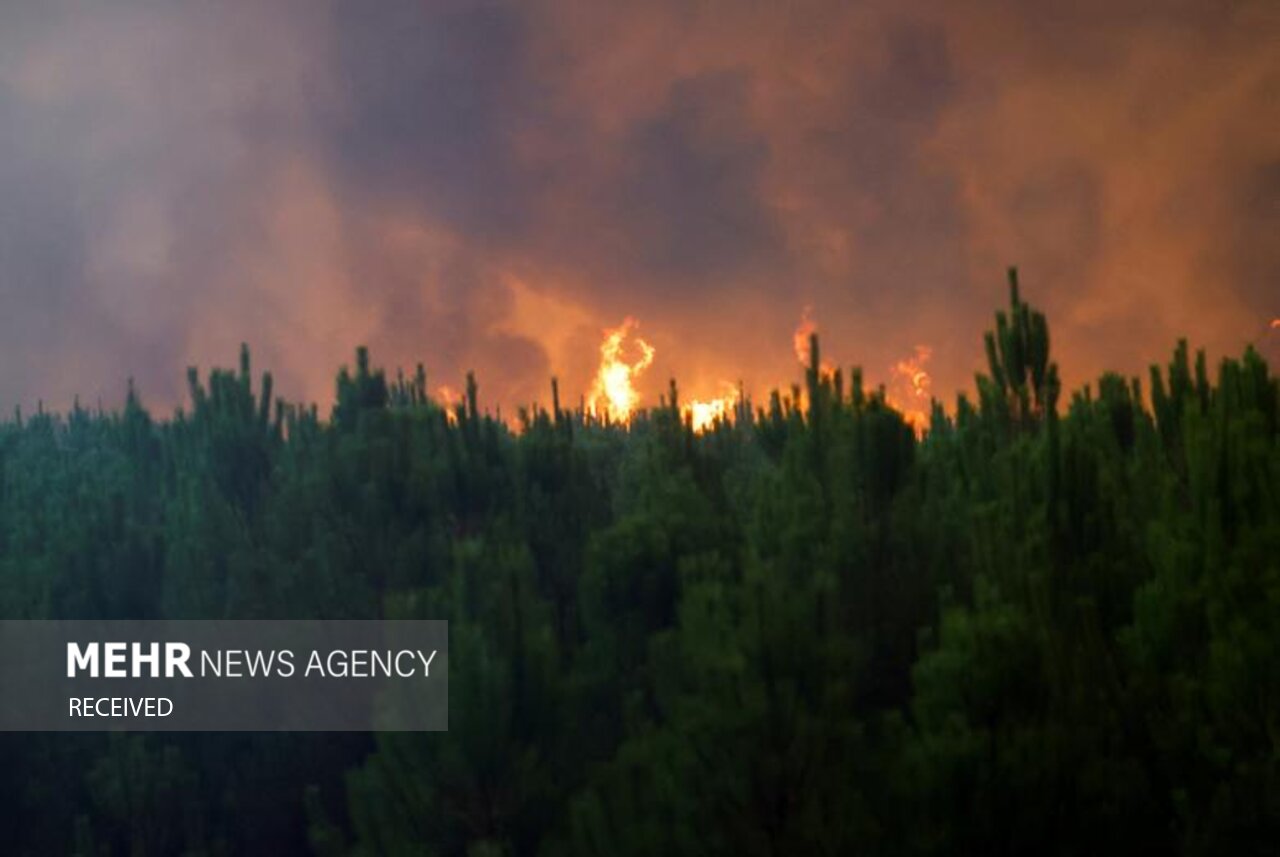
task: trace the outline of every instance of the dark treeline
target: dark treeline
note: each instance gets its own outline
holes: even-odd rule
[[[604,426],[556,407],[524,413],[518,433],[481,412],[475,390],[450,414],[427,396],[424,376],[388,378],[363,353],[339,376],[333,417],[273,401],[269,377],[254,385],[246,352],[239,370],[190,375],[190,406],[157,422],[132,393],[121,411],[17,416],[0,426],[0,609],[5,617],[447,618],[451,624],[451,728],[447,735],[9,735],[0,742],[4,853],[109,855],[230,854],[654,855],[1267,853],[1280,832],[1280,391],[1263,360],[1251,350],[1213,372],[1183,345],[1143,383],[1111,375],[1062,402],[1045,320],[1016,295],[985,339],[989,369],[949,417],[938,407],[923,441],[859,376],[820,373],[816,345],[804,385],[733,424],[698,436],[680,419],[676,391],[628,427]]]

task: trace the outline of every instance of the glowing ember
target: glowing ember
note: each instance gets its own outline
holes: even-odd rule
[[[1280,318],[1275,318],[1270,323],[1270,329],[1280,329]]]
[[[654,359],[655,349],[640,337],[631,335],[633,329],[638,326],[633,318],[627,317],[620,326],[605,331],[605,338],[600,347],[601,361],[587,404],[590,412],[597,417],[605,417],[614,422],[628,422],[639,403],[640,398],[633,381],[650,366]],[[634,350],[639,354],[630,362],[623,356],[624,346],[630,338],[634,343]]]
[[[689,421],[694,432],[701,433],[712,429],[718,421],[728,421],[732,416],[738,400],[738,391],[726,383],[726,393],[721,397],[708,400],[695,400],[682,406],[681,411],[685,419]]]

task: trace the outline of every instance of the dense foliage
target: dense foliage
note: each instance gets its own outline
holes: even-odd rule
[[[1168,367],[1152,369],[1147,396],[1137,381],[1109,375],[1062,403],[1045,320],[1018,298],[986,337],[989,372],[920,441],[880,392],[818,368],[817,346],[803,386],[702,436],[681,421],[675,387],[660,406],[621,428],[555,407],[523,414],[518,432],[483,414],[472,383],[466,403],[448,413],[427,396],[424,375],[388,379],[363,353],[339,376],[333,417],[273,401],[269,376],[255,392],[246,351],[239,370],[190,375],[190,406],[157,422],[131,392],[122,411],[17,416],[0,425],[0,614],[6,617],[446,617],[451,623],[451,728],[448,734],[312,735],[9,735],[0,742],[5,852],[151,855],[263,853],[503,855],[1265,853],[1280,832],[1280,386],[1253,350],[1210,371],[1180,343]]]

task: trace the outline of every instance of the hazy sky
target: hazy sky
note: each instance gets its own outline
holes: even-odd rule
[[[0,8],[0,408],[42,399],[61,409],[76,395],[117,405],[130,375],[153,404],[180,404],[186,365],[232,365],[243,340],[289,398],[331,402],[334,372],[364,342],[384,366],[425,364],[431,384],[455,385],[474,367],[489,405],[545,400],[552,373],[573,400],[589,386],[602,329],[633,315],[658,354],[641,387],[654,402],[673,373],[691,395],[740,378],[757,391],[794,377],[791,332],[809,304],[830,358],[879,380],[918,345],[930,346],[937,393],[971,387],[990,313],[1005,300],[1004,266],[1020,265],[1026,295],[1049,313],[1056,355],[1073,386],[1108,368],[1142,372],[1183,334],[1218,355],[1261,337],[1280,306],[1280,4],[1273,2],[749,2],[318,2],[31,2]]]

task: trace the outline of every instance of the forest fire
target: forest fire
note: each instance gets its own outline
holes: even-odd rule
[[[924,366],[932,356],[932,349],[924,345],[917,345],[913,356],[898,361],[893,365],[891,382],[886,393],[886,402],[902,413],[906,421],[918,435],[923,435],[929,423],[929,410],[931,406],[931,376]],[[807,368],[811,362],[811,338],[819,331],[811,306],[806,306],[793,336],[793,347],[797,360]],[[831,376],[834,372],[834,365],[823,359],[819,367],[820,376]]]
[[[596,417],[618,423],[627,423],[639,408],[641,397],[635,382],[652,364],[657,350],[644,339],[634,334],[639,322],[628,316],[619,326],[605,330],[600,349],[600,361],[586,404],[587,412]],[[928,426],[932,379],[925,366],[933,354],[930,346],[916,345],[913,356],[897,361],[891,369],[891,380],[886,395],[887,402],[900,412],[918,435],[922,435]],[[720,421],[731,421],[742,396],[741,391],[731,384],[722,381],[722,395],[712,398],[691,400],[680,406],[681,415],[696,433],[708,432]],[[811,362],[811,339],[819,330],[812,314],[812,307],[806,306],[793,336],[793,347],[797,360],[807,368]],[[835,374],[834,364],[822,359],[818,372],[825,377]]]
[[[623,423],[629,421],[638,407],[641,397],[635,385],[636,379],[650,367],[656,355],[656,349],[644,339],[632,333],[639,324],[634,318],[628,317],[616,328],[607,329],[600,349],[601,359],[587,403],[588,412],[597,417]],[[737,391],[726,383],[726,393],[718,398],[692,401],[681,407],[682,416],[689,421],[694,431],[700,433],[711,429],[718,420],[728,420],[739,397]],[[630,360],[623,354],[629,343],[634,345],[635,356]]]
[[[701,433],[712,429],[718,421],[727,421],[732,417],[735,407],[739,400],[739,392],[730,385],[725,384],[726,392],[722,397],[706,400],[695,400],[681,407],[682,416],[689,421],[694,432]]]
[[[810,348],[811,338],[817,331],[817,324],[812,318],[812,306],[806,305],[803,310],[801,319],[793,335],[793,347],[798,362],[803,366],[807,366],[811,360]]]
[[[895,365],[895,371],[910,381],[914,396],[928,398],[930,390],[931,377],[922,365],[931,358],[931,349],[927,346],[917,345],[915,357],[902,360]]]
[[[811,305],[806,305],[803,310],[801,319],[793,335],[793,348],[798,362],[805,367],[809,367],[811,360],[811,338],[819,332],[817,322],[812,318],[813,309]],[[820,363],[819,371],[822,376],[834,374],[834,366],[825,360]]]
[[[631,337],[631,333],[638,325],[635,319],[628,317],[619,326],[605,331],[605,338],[600,347],[601,361],[588,401],[588,410],[597,417],[625,423],[630,419],[641,399],[633,381],[652,364],[656,350],[643,339],[637,336]],[[628,338],[632,338],[639,355],[630,363],[622,354]]]
[[[437,389],[437,397],[444,411],[446,419],[451,425],[457,425],[457,408],[464,400],[463,395],[448,385],[440,385]]]
[[[900,360],[892,367],[897,386],[907,388],[890,394],[889,403],[899,410],[918,435],[923,434],[928,424],[928,410],[932,401],[931,392],[931,377],[923,365],[932,357],[932,349],[923,345],[916,345],[914,356]]]

